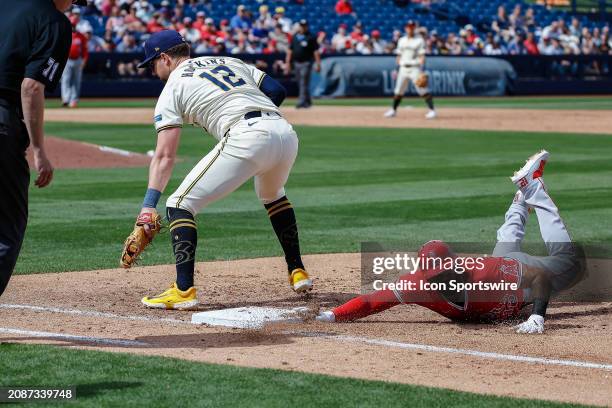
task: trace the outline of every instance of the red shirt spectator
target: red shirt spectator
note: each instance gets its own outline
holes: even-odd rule
[[[212,18],[206,18],[206,24],[201,26],[200,29],[200,34],[202,39],[205,40],[214,40],[217,36],[217,31]]]
[[[539,55],[539,51],[538,46],[535,40],[533,33],[530,32],[527,37],[527,38],[523,43],[529,55]]]
[[[69,54],[69,59],[77,59],[81,58],[85,61],[87,60],[89,55],[88,46],[88,41],[86,37],[81,33],[73,30],[72,35],[72,40],[70,49]]]
[[[203,29],[201,28],[205,26],[205,13],[201,11],[199,11],[196,15],[196,19],[193,23],[193,28],[197,29],[201,31]]]
[[[359,42],[363,41],[364,37],[364,35],[361,24],[357,23],[353,28],[353,30],[350,34],[351,39],[355,41]]]
[[[164,30],[164,26],[160,23],[161,18],[159,14],[156,14],[147,24],[146,28],[148,33],[155,33]]]
[[[348,0],[338,0],[338,1],[335,6],[335,10],[338,15],[344,15],[353,13],[353,8],[351,4]]]

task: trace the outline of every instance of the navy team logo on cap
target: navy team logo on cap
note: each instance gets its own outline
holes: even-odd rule
[[[177,32],[173,30],[164,30],[154,34],[146,41],[144,46],[145,52],[145,58],[138,66],[139,68],[143,68],[147,66],[164,52],[178,45],[186,43],[183,37]]]

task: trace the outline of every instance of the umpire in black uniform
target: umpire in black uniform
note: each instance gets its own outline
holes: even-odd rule
[[[299,86],[299,100],[296,108],[308,108],[312,105],[312,101],[310,91],[310,78],[314,62],[314,68],[316,72],[320,72],[320,54],[318,50],[319,46],[316,38],[311,34],[306,20],[300,20],[299,25],[298,32],[294,35],[286,56],[286,64],[285,73],[287,76],[290,72],[292,61],[295,68],[295,73]]]
[[[2,30],[0,41],[0,295],[4,292],[13,271],[22,243],[27,223],[28,205],[29,168],[25,156],[26,149],[31,142],[38,176],[35,183],[39,188],[47,186],[53,178],[53,168],[46,155],[43,136],[44,102],[45,89],[52,91],[57,85],[65,66],[71,42],[71,24],[63,13],[74,4],[86,5],[86,0],[2,0],[2,11],[0,15],[0,26]]]

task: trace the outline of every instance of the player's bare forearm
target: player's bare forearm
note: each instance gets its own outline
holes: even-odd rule
[[[165,129],[158,133],[158,139],[156,149],[150,165],[149,174],[149,179],[148,188],[163,192],[167,185],[172,174],[176,158],[176,154],[180,140],[181,128],[176,127]]]
[[[45,85],[33,79],[25,78],[22,83],[21,90],[22,107],[25,125],[29,135],[34,156],[34,163],[38,175],[35,181],[35,185],[41,188],[45,187],[51,183],[54,171],[53,167],[46,154],[44,143],[44,93]]]
[[[44,93],[45,85],[33,79],[27,78],[22,82],[21,91],[22,106],[24,118],[24,122],[27,128],[33,150],[44,150],[44,134],[43,130],[44,116]]]

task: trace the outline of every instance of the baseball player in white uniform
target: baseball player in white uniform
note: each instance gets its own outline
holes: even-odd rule
[[[385,117],[390,118],[395,117],[397,113],[397,109],[411,81],[414,84],[417,92],[425,101],[429,109],[426,115],[426,119],[434,119],[436,115],[433,101],[433,97],[428,87],[419,87],[417,79],[423,74],[425,63],[425,42],[422,36],[416,34],[416,23],[410,20],[405,27],[406,35],[399,40],[396,49],[398,69],[398,73],[394,92],[393,107],[384,114]]]
[[[273,227],[284,251],[288,267],[290,287],[301,294],[312,288],[312,282],[305,270],[301,259],[296,221],[293,209],[285,194],[284,187],[298,152],[298,137],[290,124],[282,117],[278,108],[285,96],[285,90],[279,83],[256,68],[237,59],[224,57],[203,57],[190,59],[189,47],[177,32],[168,30],[153,35],[145,44],[146,58],[140,66],[150,66],[154,75],[167,82],[155,107],[155,126],[158,133],[157,145],[150,167],[148,188],[139,219],[154,214],[156,205],[171,176],[183,124],[188,123],[201,127],[218,141],[217,145],[197,164],[167,201],[166,207],[176,264],[177,278],[169,289],[157,296],[143,298],[142,302],[147,307],[171,309],[192,309],[198,302],[193,280],[197,234],[195,215],[211,203],[224,197],[254,176],[256,194],[267,210]]]

